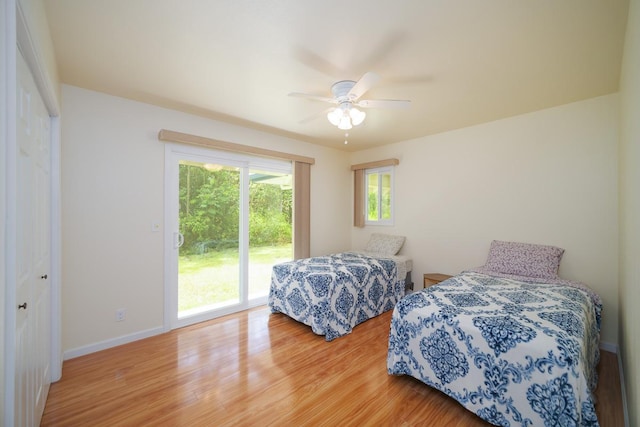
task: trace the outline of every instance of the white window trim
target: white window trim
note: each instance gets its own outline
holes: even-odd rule
[[[365,188],[363,192],[364,202],[365,225],[370,225],[393,226],[394,224],[395,211],[394,206],[395,202],[394,181],[394,173],[395,169],[393,165],[387,166],[365,169],[364,174],[364,184]],[[380,189],[380,181],[382,173],[389,173],[390,177],[390,192],[391,190],[390,199],[390,219],[384,219],[370,220],[368,217],[368,188],[367,190],[368,174],[379,173],[379,178],[378,185]],[[382,209],[381,196],[382,192],[379,190],[378,195],[379,216],[381,215]]]

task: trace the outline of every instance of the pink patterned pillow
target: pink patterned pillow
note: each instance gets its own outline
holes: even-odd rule
[[[510,274],[531,277],[550,279],[557,279],[560,262],[565,249],[551,246],[513,242],[498,241],[494,240],[491,244],[489,254],[484,269],[499,273]]]

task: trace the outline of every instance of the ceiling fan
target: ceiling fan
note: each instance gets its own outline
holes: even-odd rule
[[[375,72],[366,72],[358,81],[346,80],[336,82],[331,86],[332,98],[305,93],[291,92],[288,96],[301,97],[308,99],[332,103],[337,105],[326,110],[328,120],[334,125],[343,130],[348,130],[355,126],[361,124],[364,120],[366,113],[355,107],[370,108],[390,108],[401,109],[409,107],[411,101],[407,100],[383,99],[376,99],[370,100],[364,99],[360,99],[380,78]],[[302,121],[305,122],[317,117],[319,115],[315,115],[310,118]]]

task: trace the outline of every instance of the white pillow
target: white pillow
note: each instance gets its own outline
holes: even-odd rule
[[[405,236],[396,236],[377,233],[372,233],[369,241],[365,249],[366,251],[378,253],[384,255],[395,255],[399,252],[403,245],[405,240]]]

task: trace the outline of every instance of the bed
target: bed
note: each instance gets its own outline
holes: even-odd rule
[[[599,360],[599,339],[602,305],[600,297],[584,284],[560,279],[556,273],[564,249],[549,246],[493,241],[486,266],[464,272],[429,288],[408,295],[397,304],[392,315],[387,362],[388,373],[394,375],[409,375],[455,399],[466,408],[491,424],[503,426],[546,426],[557,425],[598,426],[592,392],[597,383],[596,367]]]
[[[405,285],[412,269],[411,258],[397,254],[404,242],[404,237],[374,233],[364,250],[338,253],[325,256],[308,258],[279,264],[273,266],[268,304],[273,313],[282,313],[310,327],[315,334],[324,335],[327,342],[350,333],[358,324],[389,310],[405,295]]]

